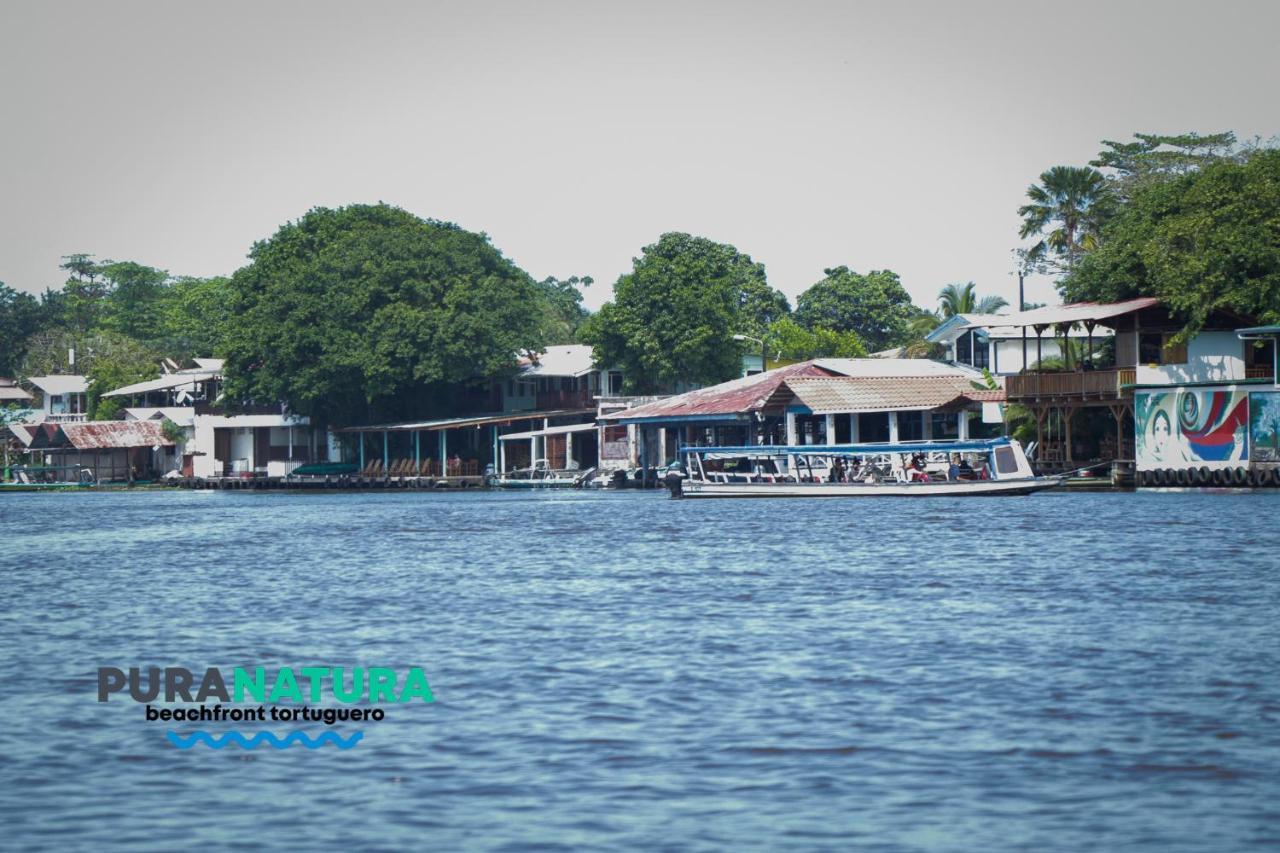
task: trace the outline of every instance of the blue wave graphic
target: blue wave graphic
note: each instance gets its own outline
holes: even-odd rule
[[[264,742],[276,749],[286,749],[295,743],[300,743],[307,748],[313,750],[322,748],[326,743],[333,743],[339,750],[353,749],[363,737],[363,732],[355,732],[345,739],[334,732],[326,731],[313,739],[306,732],[294,731],[281,738],[270,732],[258,732],[248,739],[239,731],[229,731],[216,738],[204,731],[197,731],[188,736],[183,736],[169,730],[166,735],[170,742],[176,747],[184,750],[192,748],[197,742],[202,742],[212,749],[221,749],[230,743],[236,743],[244,749],[252,750]]]

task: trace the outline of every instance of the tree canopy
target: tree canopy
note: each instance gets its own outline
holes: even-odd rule
[[[421,219],[400,209],[382,204],[313,210],[252,248],[250,263],[231,278],[233,325],[227,339],[227,395],[230,400],[287,403],[292,410],[327,424],[343,424],[422,411],[423,393],[431,387],[501,374],[514,368],[518,352],[543,348],[546,311],[535,282],[491,245],[486,237],[445,222]]]
[[[902,286],[897,275],[890,270],[875,271],[862,275],[841,266],[824,270],[825,277],[799,296],[795,313],[797,322],[809,329],[823,328],[841,332],[854,332],[870,350],[875,351],[906,343],[908,322],[914,311],[910,297]]]
[[[26,353],[28,339],[40,330],[44,324],[39,301],[29,294],[19,292],[0,282],[0,377],[8,378],[16,373]]]
[[[844,332],[823,328],[809,329],[802,326],[789,316],[784,316],[773,322],[767,331],[764,338],[767,351],[786,361],[799,361],[827,357],[854,358],[866,356],[866,349],[859,337],[854,332]]]
[[[1062,267],[1071,270],[1083,252],[1096,247],[1102,226],[1114,207],[1109,183],[1102,173],[1090,167],[1056,166],[1040,174],[1040,183],[1031,185],[1026,194],[1029,201],[1017,210],[1023,221],[1019,236],[1024,239],[1043,235],[1041,240],[1032,246],[1028,253],[1033,261]]]
[[[613,299],[583,325],[582,340],[594,346],[597,363],[622,369],[629,392],[654,393],[681,381],[712,384],[741,375],[743,347],[732,340],[734,333],[761,337],[772,321],[788,312],[787,298],[767,285],[764,267],[732,246],[681,233],[667,233],[642,250],[641,257],[634,259],[632,271],[621,276],[615,285]]]
[[[1255,151],[1242,162],[1219,161],[1175,177],[1138,186],[1130,200],[1106,226],[1100,247],[1085,256],[1076,271],[1063,282],[1064,295],[1071,300],[1111,301],[1141,295],[1156,296],[1187,319],[1187,330],[1197,329],[1214,309],[1229,309],[1259,317],[1263,322],[1280,322],[1280,149]]]

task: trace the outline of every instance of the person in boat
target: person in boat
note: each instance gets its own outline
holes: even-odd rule
[[[929,477],[924,471],[918,454],[911,456],[904,466],[905,479],[909,482],[925,482],[929,481]]]
[[[859,481],[862,473],[861,467],[861,457],[851,457],[845,476],[845,482],[854,483]]]
[[[961,469],[961,458],[959,454],[952,454],[950,460],[947,473],[947,477],[948,481],[956,481],[960,479]]]
[[[846,470],[844,460],[838,457],[832,463],[828,479],[829,483],[837,483],[844,482]]]
[[[967,457],[961,456],[959,466],[959,479],[965,479],[969,480],[976,479],[976,473],[969,461]]]

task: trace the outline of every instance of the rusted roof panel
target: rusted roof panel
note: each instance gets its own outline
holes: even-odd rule
[[[916,377],[876,378],[835,377],[822,379],[806,378],[792,378],[785,383],[795,396],[795,401],[817,414],[890,411],[929,410],[944,406],[974,390],[965,379],[955,377]]]
[[[602,421],[625,422],[674,419],[691,420],[703,416],[714,419],[737,415],[765,408],[769,399],[784,381],[792,377],[808,376],[817,377],[834,376],[834,372],[819,366],[812,360],[774,369],[763,373],[688,392],[630,409],[618,411],[601,417]]]
[[[161,423],[156,421],[103,421],[101,422],[71,423],[60,425],[60,431],[70,446],[80,450],[149,447],[157,445],[173,446],[174,442],[164,435]]]

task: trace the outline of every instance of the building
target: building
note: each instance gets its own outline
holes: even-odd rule
[[[1247,399],[1252,389],[1275,385],[1274,340],[1262,333],[1242,341],[1249,319],[1228,311],[1213,311],[1196,334],[1180,343],[1183,322],[1154,298],[1139,298],[1117,303],[1074,303],[1000,316],[1003,325],[1028,330],[1032,347],[1045,345],[1044,333],[1055,339],[1084,330],[1086,343],[1082,351],[1093,356],[1082,358],[1070,354],[1060,364],[1034,368],[1005,378],[1008,403],[1022,405],[1036,421],[1036,464],[1045,470],[1069,470],[1088,464],[1113,462],[1138,472],[1203,467],[1208,478],[1214,468],[1231,468],[1247,463]],[[1101,336],[1107,346],[1090,346]]]
[[[174,467],[175,442],[166,436],[160,423],[153,422],[97,421],[93,422],[45,421],[39,423],[12,425],[10,429],[33,455],[40,456],[39,475],[51,481],[74,482],[131,482],[156,479]]]
[[[1010,325],[1008,314],[957,314],[947,319],[926,336],[926,341],[944,346],[946,360],[978,369],[985,369],[998,376],[1016,374],[1050,360],[1061,361],[1064,357],[1064,347],[1059,337],[1051,335],[1048,339],[1035,332],[1034,327]],[[1080,326],[1073,326],[1064,333],[1071,344],[1068,358],[1077,353],[1092,353],[1109,347],[1110,330],[1098,326],[1091,333]]]
[[[521,356],[512,375],[490,379],[476,393],[460,395],[460,407],[473,413],[428,420],[355,426],[334,430],[330,457],[357,463],[361,470],[375,475],[390,471],[406,472],[408,476],[480,477],[488,467],[502,472],[529,467],[542,459],[553,469],[575,468],[585,470],[596,466],[599,453],[595,428],[597,398],[622,391],[622,372],[595,366],[590,345],[551,345],[545,351]]]
[[[171,421],[184,429],[186,436],[174,466],[183,476],[204,478],[268,476],[284,476],[299,466],[319,457],[324,448],[305,417],[290,414],[282,405],[254,405],[229,413],[221,400],[223,361],[215,359],[196,359],[194,368],[176,369],[166,364],[167,372],[156,378],[104,392],[103,398],[123,398],[125,421],[158,422]]]
[[[9,378],[0,378],[0,406],[15,405],[25,408],[32,400],[32,395],[24,389],[18,385],[17,381]]]
[[[601,447],[621,450],[624,441],[630,453],[629,466],[642,469],[656,468],[676,459],[680,448],[687,445],[824,444],[978,437],[999,430],[998,403],[1004,400],[1003,391],[974,388],[981,374],[971,369],[924,359],[867,358],[859,359],[820,359],[802,362],[678,395],[620,407],[600,415]]]
[[[83,375],[51,375],[45,376],[28,377],[27,382],[39,390],[42,398],[41,407],[35,413],[36,422],[72,423],[86,420],[88,380]]]

